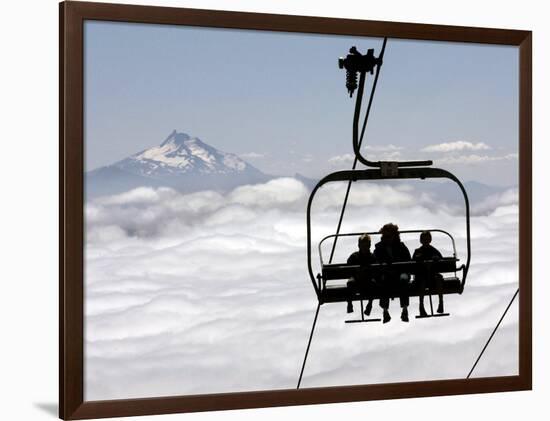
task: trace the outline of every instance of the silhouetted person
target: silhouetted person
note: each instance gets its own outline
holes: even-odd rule
[[[443,277],[438,273],[432,273],[430,269],[422,264],[416,274],[420,289],[419,302],[419,310],[420,316],[427,316],[424,305],[424,296],[425,288],[435,286],[437,293],[438,291],[439,302],[437,310],[440,314],[444,312],[443,297]],[[437,260],[442,258],[441,254],[436,248],[431,245],[432,237],[430,231],[425,231],[420,234],[420,242],[422,245],[413,252],[413,259],[420,262],[432,260]]]
[[[370,251],[370,246],[371,242],[369,234],[363,234],[357,242],[358,251],[352,253],[348,258],[348,265],[354,265],[367,266],[375,262],[374,256]],[[372,283],[367,274],[363,271],[364,279],[358,279],[352,278],[348,281],[347,286],[353,293],[363,290],[368,289],[371,283]],[[372,300],[369,300],[365,313],[368,316],[372,310]],[[353,303],[348,299],[348,313],[353,313]]]
[[[371,242],[370,236],[367,234],[362,234],[358,240],[358,250],[350,255],[347,260],[347,264],[354,265],[366,266],[375,262],[374,257],[370,250]],[[372,283],[368,274],[368,272],[362,271],[362,279],[351,278],[347,283],[347,288],[353,293],[368,289]],[[370,315],[372,308],[372,300],[369,300],[366,307],[365,312],[366,316]],[[351,300],[348,300],[347,310],[348,314],[353,312],[353,305]]]
[[[401,242],[397,225],[389,223],[381,228],[379,232],[382,234],[381,241],[375,245],[374,256],[379,263],[386,263],[390,264],[395,262],[410,261],[411,257],[410,252],[405,244]],[[407,288],[410,277],[408,273],[400,273],[398,269],[394,269],[390,267],[382,272],[382,277],[381,282],[386,292],[398,288],[400,292],[400,305],[402,309],[401,320],[405,322],[409,321],[407,308],[409,304],[409,300]],[[383,309],[383,322],[387,324],[391,319],[389,312],[389,297],[380,298],[380,305]]]

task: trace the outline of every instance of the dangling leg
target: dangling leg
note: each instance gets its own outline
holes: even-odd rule
[[[439,301],[437,311],[438,315],[444,313],[443,294],[443,276],[440,274],[436,274],[435,279],[436,287],[438,294]]]
[[[375,291],[376,287],[376,285],[372,280],[366,279],[364,285],[364,292],[371,294]],[[364,313],[366,316],[370,316],[371,312],[372,312],[373,300],[369,299],[366,306]]]
[[[419,316],[422,317],[426,317],[428,316],[424,305],[424,295],[420,295],[419,298]]]
[[[437,310],[437,313],[441,314],[444,313],[444,307],[443,298],[443,294],[439,294],[438,296],[439,298],[439,302]]]
[[[372,310],[373,300],[371,299],[369,299],[366,308],[364,312],[365,315],[370,316]]]
[[[389,308],[389,298],[385,297],[381,297],[383,298],[380,298],[380,306],[383,310],[383,323],[388,323],[391,319],[391,317],[388,310]]]
[[[408,274],[400,274],[399,279],[400,301],[401,309],[402,307],[401,320],[404,322],[409,322],[408,311],[409,300],[408,293],[408,282],[410,278]]]
[[[353,277],[351,279],[347,281],[347,285],[348,295],[349,296],[355,295],[356,289],[356,283]],[[353,313],[353,304],[351,298],[347,300],[347,313]]]
[[[320,308],[321,303],[319,302],[317,306],[317,307],[312,327],[307,346],[299,378],[297,386],[297,389],[299,389],[301,382],[307,359],[315,327]]]
[[[408,304],[403,304],[403,300],[401,306],[402,307],[401,318],[402,321],[405,322],[409,322],[408,311]]]
[[[419,317],[426,317],[428,316],[424,305],[424,295],[426,287],[426,283],[424,275],[419,277],[417,276],[418,281],[419,285]]]
[[[383,310],[383,323],[388,323],[391,319],[389,312],[389,299],[388,295],[389,289],[387,283],[388,283],[388,279],[385,275],[381,275],[377,281],[378,289],[381,294],[379,301],[379,305]]]

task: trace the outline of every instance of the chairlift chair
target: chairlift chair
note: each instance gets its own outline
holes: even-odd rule
[[[377,263],[369,265],[371,270],[383,272],[399,267],[400,273],[415,274],[419,265],[430,266],[430,270],[434,273],[453,273],[454,276],[445,276],[443,294],[461,294],[465,286],[470,260],[470,221],[468,196],[461,182],[453,175],[447,171],[435,168],[406,168],[401,170],[395,175],[383,175],[380,170],[373,169],[340,171],[332,173],[323,178],[315,187],[310,195],[307,208],[307,250],[309,275],[320,305],[327,303],[346,302],[350,300],[365,300],[382,298],[383,293],[368,293],[352,294],[346,287],[327,285],[327,281],[342,279],[347,279],[351,277],[360,278],[359,266],[344,264],[337,264],[324,260],[321,251],[321,247],[324,242],[332,238],[335,243],[340,237],[358,235],[361,233],[352,233],[342,234],[338,232],[322,239],[318,246],[319,257],[321,264],[321,272],[315,276],[312,265],[312,257],[313,251],[311,233],[311,211],[313,200],[320,187],[331,182],[348,181],[391,179],[408,179],[447,178],[453,180],[459,185],[464,197],[466,209],[466,262],[459,265],[460,260],[457,256],[454,238],[447,232],[436,228],[428,231],[444,233],[451,238],[453,246],[453,256],[449,256],[437,261],[428,261],[420,262],[412,261],[395,262],[391,264],[383,263]],[[422,292],[412,287],[406,292],[409,297],[424,295],[429,295],[435,291]],[[400,233],[419,233],[425,230],[407,230]],[[397,293],[389,298],[397,297]],[[373,232],[365,232],[371,234],[377,234]]]
[[[434,273],[445,273],[442,294],[463,294],[471,258],[470,233],[470,216],[468,195],[463,185],[457,177],[448,171],[431,167],[433,161],[370,161],[361,154],[360,148],[368,119],[383,59],[387,38],[384,39],[379,58],[375,57],[373,48],[363,55],[353,46],[347,57],[339,59],[339,67],[346,70],[346,86],[351,97],[357,88],[353,125],[353,146],[355,161],[351,170],[333,172],[321,179],[313,189],[309,197],[306,214],[307,236],[307,261],[309,276],[315,292],[318,303],[297,387],[299,389],[321,304],[344,302],[351,300],[370,300],[384,297],[391,298],[405,294],[411,297],[422,295],[429,295],[431,305],[431,294],[435,292],[428,287],[425,291],[420,291],[418,286],[409,287],[407,291],[372,291],[353,291],[342,285],[331,285],[329,281],[361,277],[363,272],[362,267],[345,264],[333,264],[332,260],[337,241],[340,237],[360,234],[358,233],[341,234],[340,229],[352,182],[377,180],[440,179],[448,179],[456,183],[463,195],[465,206],[465,228],[466,250],[465,263],[459,264],[460,260],[457,256],[453,236],[442,230],[433,230],[449,235],[453,244],[453,255],[439,260],[419,262],[414,261],[396,262],[390,264],[378,263],[369,265],[370,272],[382,273],[399,268],[400,273],[414,274],[420,264]],[[312,266],[312,256],[314,248],[312,246],[311,207],[316,194],[322,186],[330,183],[347,181],[348,185],[336,233],[323,238],[318,247],[322,271],[315,276]],[[359,136],[359,124],[366,74],[372,74],[376,70],[362,129]],[[329,239],[333,239],[332,253],[329,260],[324,262],[321,252],[321,244]],[[356,169],[357,161],[369,168]],[[407,232],[421,232],[421,230],[412,230]],[[362,312],[361,321],[365,321]]]

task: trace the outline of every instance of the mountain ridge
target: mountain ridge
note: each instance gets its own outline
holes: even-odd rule
[[[158,145],[142,150],[112,164],[86,172],[85,183],[85,193],[88,200],[96,197],[121,193],[139,187],[169,187],[184,193],[190,193],[202,190],[213,190],[224,193],[242,185],[264,183],[270,180],[284,176],[266,174],[235,154],[222,151],[204,142],[199,137],[193,137],[186,133],[174,130]],[[434,199],[451,205],[462,205],[463,199],[458,186],[452,186],[448,183],[434,182],[424,183],[424,191],[432,195]],[[490,196],[503,193],[508,187],[491,186],[472,180],[463,183],[467,191],[472,205],[481,202]],[[311,191],[319,181],[296,173],[291,177],[301,182]],[[384,179],[379,181],[385,184]]]
[[[275,177],[264,173],[235,154],[222,151],[189,134],[173,130],[167,138],[157,146],[146,149],[131,155],[110,165],[101,167],[88,172],[86,176],[86,197],[91,198],[104,195],[115,194],[141,186],[152,187],[170,187],[185,193],[208,189],[219,191],[227,191],[243,184],[255,184],[265,182]]]

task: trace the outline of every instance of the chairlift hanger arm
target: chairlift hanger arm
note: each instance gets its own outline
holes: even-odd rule
[[[339,59],[339,67],[346,70],[346,86],[351,97],[355,89],[358,89],[356,99],[353,123],[353,149],[357,160],[366,166],[379,168],[383,165],[381,161],[370,161],[361,154],[359,136],[359,123],[364,92],[364,88],[367,72],[372,74],[376,66],[376,73],[369,99],[367,110],[363,127],[364,132],[367,123],[383,60],[387,39],[385,37],[380,54],[378,58],[374,57],[374,49],[369,49],[366,55],[359,53],[356,47],[352,47],[347,57]],[[429,166],[434,163],[430,160],[421,160],[417,161],[408,161],[396,162],[397,167],[406,167]],[[359,83],[357,83],[357,74],[359,74]]]

